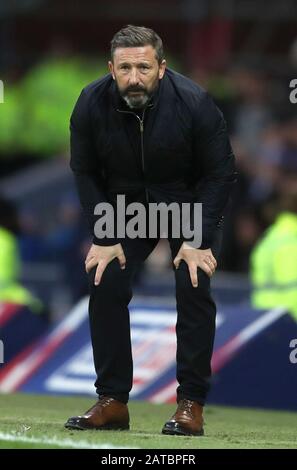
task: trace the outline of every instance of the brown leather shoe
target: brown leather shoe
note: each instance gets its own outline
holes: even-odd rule
[[[83,416],[70,417],[64,426],[69,429],[86,430],[94,429],[99,430],[129,430],[129,414],[127,405],[115,399],[106,396],[102,396],[98,400],[95,405],[90,408]]]
[[[175,413],[169,421],[167,421],[163,427],[162,432],[163,434],[172,435],[197,436],[201,436],[204,435],[203,424],[204,424],[203,415],[203,406],[196,402],[188,399],[181,399],[178,403],[177,409]]]

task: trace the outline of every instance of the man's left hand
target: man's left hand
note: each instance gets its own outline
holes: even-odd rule
[[[177,270],[182,259],[187,263],[193,287],[198,287],[198,282],[197,267],[201,268],[210,278],[214,274],[217,264],[216,260],[213,255],[211,249],[196,249],[184,242],[181,247],[178,253],[173,262]]]

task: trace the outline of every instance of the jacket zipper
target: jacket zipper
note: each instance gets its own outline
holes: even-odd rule
[[[126,111],[118,109],[117,110],[117,111],[122,113],[131,114],[137,118],[139,122],[140,127],[141,147],[141,153],[142,169],[144,177],[145,177],[145,168],[144,149],[144,117],[146,109],[145,107],[141,119],[138,115],[131,111]],[[147,204],[149,202],[148,191],[146,187],[145,188],[145,196]]]

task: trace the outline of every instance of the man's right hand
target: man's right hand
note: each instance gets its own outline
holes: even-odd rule
[[[121,269],[125,269],[126,260],[121,243],[115,245],[109,246],[103,246],[92,244],[92,245],[86,257],[85,264],[86,271],[88,274],[93,267],[97,266],[94,283],[95,285],[99,285],[104,271],[106,267],[113,259],[118,258]]]

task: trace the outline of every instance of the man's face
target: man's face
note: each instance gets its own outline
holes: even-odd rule
[[[109,69],[118,87],[120,93],[130,108],[144,108],[152,95],[158,86],[159,79],[162,79],[165,72],[166,64],[164,59],[160,65],[156,57],[156,51],[151,45],[140,47],[115,48],[113,62],[109,62]]]

